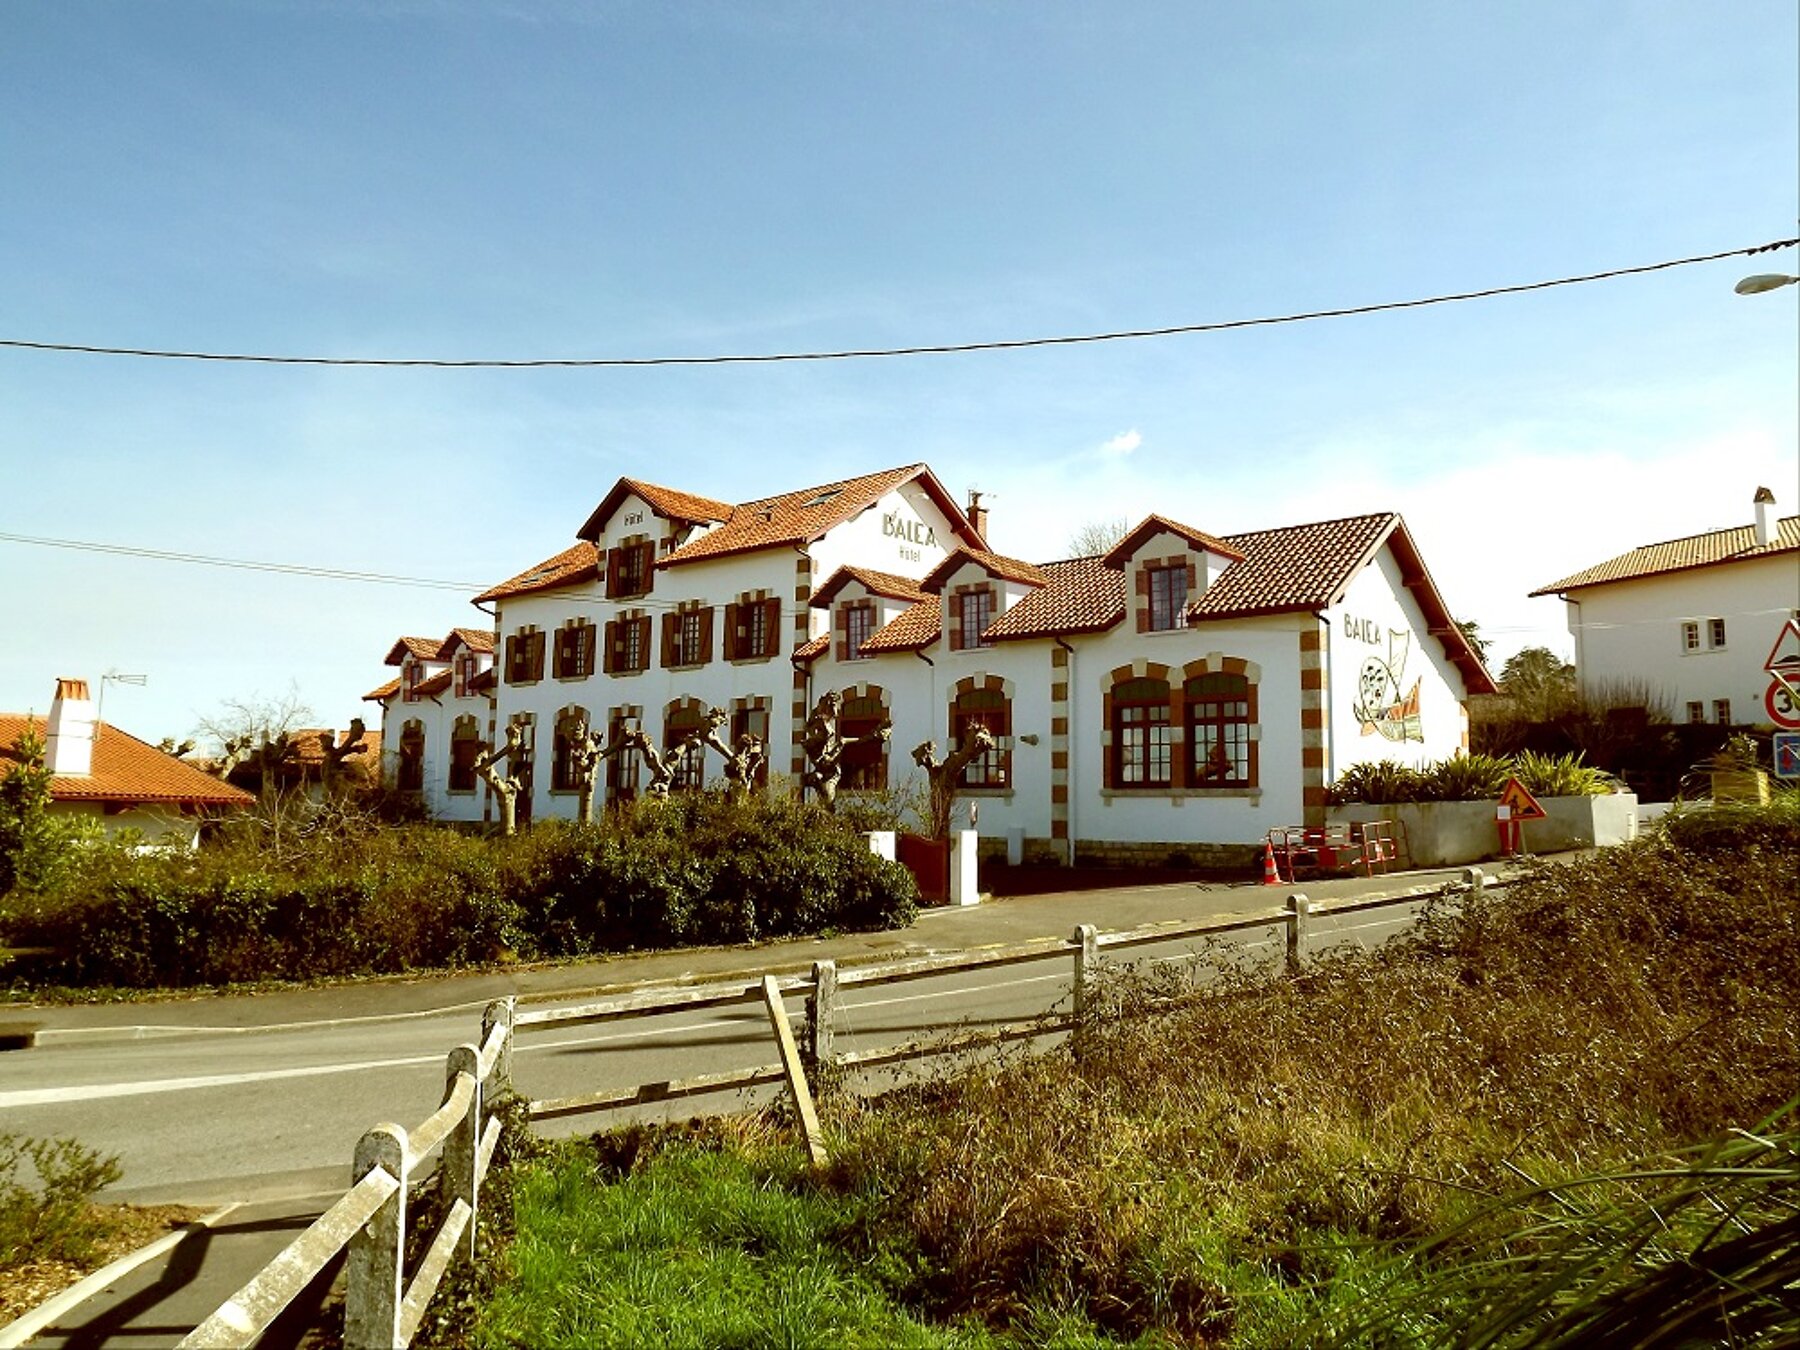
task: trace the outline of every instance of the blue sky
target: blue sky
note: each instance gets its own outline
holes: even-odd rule
[[[1011,338],[1248,318],[1513,284],[1749,246],[1800,233],[1800,20],[1792,0],[1592,4],[591,3],[13,0],[0,30],[0,338],[140,347],[364,357],[603,357],[809,350]],[[1741,299],[1730,288],[1746,272],[1800,270],[1793,250],[1547,292],[1277,328],[1012,353],[714,369],[439,371],[217,365],[0,349],[0,532],[490,584],[560,549],[622,473],[734,501],[921,459],[955,492],[986,490],[996,548],[1039,561],[1061,556],[1082,523],[1155,511],[1222,533],[1373,510],[1403,512],[1454,612],[1480,622],[1501,659],[1525,644],[1568,648],[1560,604],[1527,591],[1636,544],[1750,520],[1753,489],[1772,486],[1786,515],[1800,497],[1796,289]],[[459,593],[194,567],[0,542],[8,637],[0,652],[0,709],[43,711],[57,675],[146,674],[148,685],[110,689],[106,717],[148,739],[185,734],[229,699],[297,697],[324,723],[347,723],[394,636],[487,622]]]

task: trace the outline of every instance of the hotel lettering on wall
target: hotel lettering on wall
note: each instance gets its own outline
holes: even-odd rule
[[[1394,742],[1424,740],[1420,712],[1422,679],[1416,676],[1410,689],[1403,692],[1402,686],[1411,645],[1410,631],[1389,629],[1376,620],[1344,614],[1344,635],[1351,641],[1379,647],[1386,641],[1386,655],[1373,655],[1364,660],[1358,676],[1356,698],[1352,711],[1364,736],[1374,734]]]
[[[922,562],[924,548],[936,549],[938,545],[933,528],[921,521],[903,516],[898,511],[889,511],[882,514],[882,532],[884,537],[895,539],[899,543],[898,554],[904,561]]]

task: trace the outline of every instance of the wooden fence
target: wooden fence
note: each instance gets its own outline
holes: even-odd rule
[[[999,950],[931,956],[839,970],[833,961],[819,961],[808,976],[761,976],[756,982],[647,990],[563,1008],[518,1010],[511,998],[490,1003],[484,1015],[481,1046],[461,1045],[449,1054],[444,1104],[411,1134],[395,1124],[377,1125],[357,1144],[351,1189],[288,1248],[182,1342],[183,1347],[247,1347],[347,1247],[345,1345],[353,1350],[408,1346],[445,1271],[459,1251],[474,1257],[481,1185],[502,1128],[488,1103],[512,1091],[511,1058],[517,1036],[543,1030],[762,1002],[768,1008],[781,1062],[568,1097],[525,1101],[527,1119],[536,1121],[786,1082],[797,1097],[815,1163],[824,1157],[783,1000],[805,996],[804,1056],[813,1066],[855,1070],[1066,1030],[1085,1017],[1101,955],[1258,929],[1283,929],[1287,970],[1298,971],[1312,949],[1316,920],[1407,904],[1495,884],[1471,867],[1460,882],[1432,891],[1343,903],[1316,911],[1305,894],[1290,894],[1283,909],[1245,918],[1100,934],[1093,925],[1079,925],[1069,939],[1042,939]],[[1056,960],[1072,961],[1073,1006],[1070,1012],[858,1051],[837,1054],[834,1043],[843,990]],[[421,1164],[442,1146],[437,1179],[448,1213],[408,1283],[404,1267],[409,1187]]]

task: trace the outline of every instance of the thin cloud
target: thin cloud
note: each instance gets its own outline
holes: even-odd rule
[[[1104,456],[1112,458],[1122,458],[1129,455],[1141,446],[1143,438],[1139,431],[1134,428],[1115,435],[1100,446],[1100,453]]]

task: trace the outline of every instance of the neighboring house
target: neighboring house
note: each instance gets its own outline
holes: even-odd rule
[[[358,784],[379,784],[381,777],[381,732],[364,729],[358,737],[353,727],[342,732],[327,728],[305,728],[285,732],[283,752],[272,770],[277,788],[284,793],[300,792],[315,802],[324,799],[328,775],[342,787]],[[232,768],[227,780],[255,793],[262,788],[260,758],[256,755]],[[341,756],[335,768],[331,768],[326,746]]]
[[[987,550],[983,509],[960,510],[923,464],[734,505],[622,478],[578,531],[579,543],[476,598],[494,606],[498,642],[491,734],[518,724],[526,751],[521,813],[573,816],[577,795],[566,754],[574,726],[640,727],[664,748],[680,743],[715,706],[728,715],[727,735],[763,735],[774,769],[799,777],[806,716],[827,691],[840,694],[842,733],[860,738],[891,722],[890,741],[864,740],[845,755],[844,790],[873,790],[921,781],[910,751],[930,739],[941,757],[973,722],[988,726],[997,744],[962,776],[983,837],[1041,858],[1235,857],[1273,826],[1322,820],[1328,783],[1347,765],[1369,759],[1427,760],[1467,745],[1466,697],[1494,686],[1441,599],[1400,517],[1383,514],[1220,537],[1153,515],[1104,556],[1032,564]],[[418,704],[444,646],[409,638],[388,655],[404,675],[378,691],[389,749],[409,724],[421,741],[411,782],[439,815],[452,815],[445,720]],[[640,770],[633,759],[609,764],[604,800],[635,794]],[[719,776],[718,756],[694,750],[676,768],[683,787]],[[412,659],[428,667],[407,704],[404,664]]]
[[[19,714],[0,714],[0,771],[17,761],[17,745],[29,728],[45,736],[45,765],[51,773],[51,809],[55,814],[92,817],[109,833],[133,829],[154,840],[174,840],[190,846],[196,841],[202,819],[255,805],[255,797],[113,727],[99,722],[85,680],[59,678],[47,721]]]
[[[1800,515],[1776,520],[1774,493],[1759,487],[1753,501],[1754,523],[1640,547],[1533,591],[1532,596],[1559,595],[1566,601],[1579,684],[1590,695],[1638,690],[1663,703],[1677,721],[1775,725],[1800,729],[1800,708],[1783,684],[1765,669],[1789,622],[1800,618]]]

